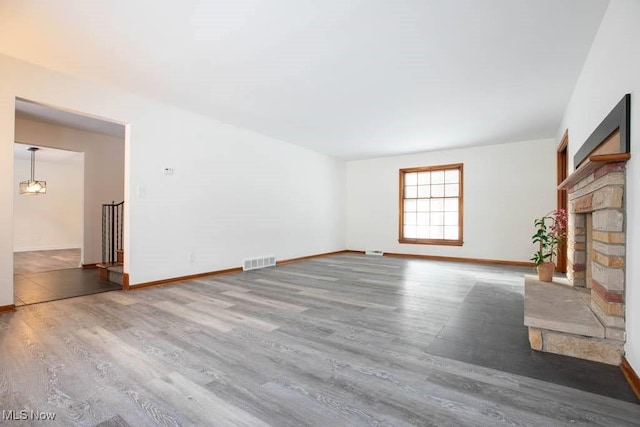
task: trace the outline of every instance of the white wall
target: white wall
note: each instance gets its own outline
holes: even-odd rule
[[[626,321],[627,341],[625,346],[626,358],[638,373],[640,373],[640,263],[637,262],[640,257],[640,160],[638,156],[640,144],[640,4],[637,0],[612,0],[602,22],[566,110],[562,125],[558,132],[558,140],[565,129],[569,129],[569,153],[573,165],[573,156],[585,140],[626,93],[631,93],[631,144],[632,158],[627,164],[627,187],[626,191],[627,219],[626,223],[627,243],[626,287]]]
[[[528,262],[533,250],[530,239],[534,232],[533,220],[555,208],[555,159],[556,145],[553,139],[531,141],[434,152],[427,152],[409,155],[347,162],[347,248],[354,250],[378,249],[388,252]],[[398,243],[398,228],[399,168],[439,165],[452,163],[464,163],[464,243],[462,247],[448,246],[404,244]]]
[[[18,142],[85,153],[84,184],[84,220],[82,263],[88,264],[101,262],[101,207],[103,203],[120,202],[124,199],[124,140],[122,139],[62,126],[39,122],[18,117],[15,121],[15,138]]]
[[[290,258],[345,249],[345,164],[341,161],[154,101],[64,75],[5,56],[0,56],[0,202],[0,305],[12,304],[13,182],[13,147],[15,96],[128,124],[125,146],[125,232],[125,270],[129,272],[131,284],[240,266],[242,258],[255,255],[275,254],[278,259]],[[162,175],[161,170],[166,166],[176,169],[173,176]],[[188,252],[194,252],[194,262],[190,262]]]
[[[47,181],[47,195],[25,196],[19,194],[19,183],[30,177],[30,160],[15,159],[14,163],[14,251],[24,251],[80,248],[82,244],[83,202],[83,162],[68,163],[39,161],[36,155],[36,179]]]

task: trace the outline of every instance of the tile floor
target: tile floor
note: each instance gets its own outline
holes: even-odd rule
[[[80,249],[69,249],[65,250],[22,252],[14,252],[14,304],[18,306],[56,300],[114,290],[121,289],[119,285],[99,279],[97,270],[78,268],[80,261]]]
[[[523,324],[524,297],[521,290],[514,287],[511,291],[504,285],[479,282],[472,288],[455,314],[426,349],[427,353],[456,360],[558,384],[631,402],[638,402],[622,374],[619,367],[570,357],[534,351],[530,349],[527,329]]]

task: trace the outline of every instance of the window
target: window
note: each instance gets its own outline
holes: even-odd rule
[[[437,166],[400,169],[399,232],[399,243],[447,245],[463,245],[463,163]]]

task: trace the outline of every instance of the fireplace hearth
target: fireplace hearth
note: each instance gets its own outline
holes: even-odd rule
[[[626,95],[583,145],[574,158],[576,169],[558,188],[567,190],[569,198],[568,242],[567,247],[567,280],[555,279],[551,284],[543,284],[531,276],[525,276],[525,325],[529,327],[530,342],[533,349],[572,356],[616,365],[620,364],[626,339],[625,324],[626,209],[625,200],[626,161],[630,158],[629,117],[630,95]]]

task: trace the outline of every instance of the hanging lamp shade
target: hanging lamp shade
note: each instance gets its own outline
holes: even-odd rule
[[[46,194],[46,181],[38,181],[34,179],[35,173],[35,153],[39,149],[35,147],[31,147],[27,149],[31,152],[31,171],[30,180],[20,182],[19,187],[19,191],[21,195],[37,195]]]

